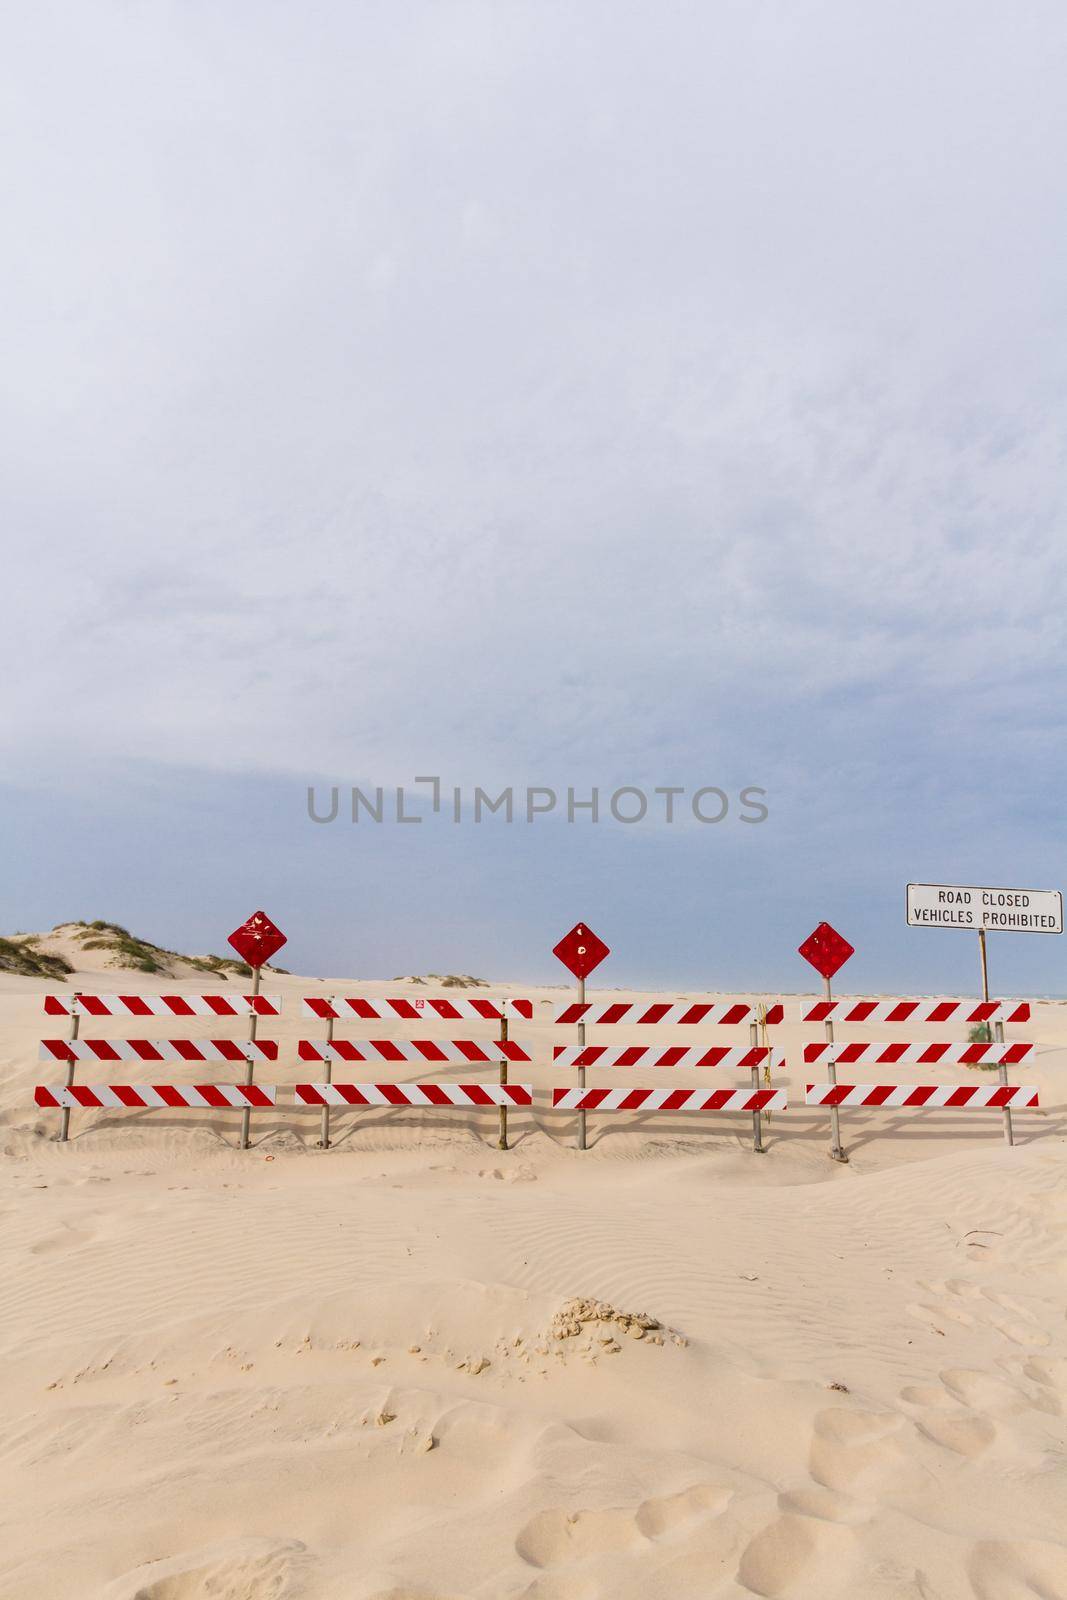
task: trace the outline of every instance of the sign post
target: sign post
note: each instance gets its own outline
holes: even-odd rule
[[[585,979],[610,953],[610,948],[586,925],[579,922],[553,949],[553,953],[578,979],[578,1002],[581,1007],[585,1005]],[[583,1152],[587,1147],[586,1110],[579,1109],[578,1146]],[[578,1024],[578,1042],[580,1048],[584,1048],[586,1041],[585,1023],[581,1020]],[[586,1084],[585,1067],[579,1066],[579,1087],[584,1089]]]
[[[263,911],[257,911],[242,925],[229,936],[228,943],[253,970],[252,996],[253,1000],[249,1021],[248,1041],[250,1045],[256,1040],[258,1017],[255,1000],[259,993],[262,967],[288,940]],[[242,1113],[242,1122],[239,1148],[243,1150],[249,1148],[250,1108],[247,1104]],[[253,1051],[249,1050],[246,1060],[245,1086],[253,1084]]]
[[[1063,904],[1061,891],[1023,889],[986,886],[908,883],[906,893],[906,917],[908,925],[978,932],[982,1001],[989,1002],[987,931],[1063,934]],[[1012,1110],[1006,1104],[1003,1111],[1005,1142],[1013,1144]],[[994,1022],[995,1042],[1003,1043],[1003,1023]],[[999,1067],[1000,1083],[1007,1086],[1007,1066],[1002,1062]]]
[[[854,948],[826,921],[819,924],[798,949],[798,953],[823,976],[826,1001],[832,1000],[831,978],[854,953]],[[848,1158],[841,1144],[838,1107],[834,1105],[830,1107],[831,1123],[831,1158],[847,1164]],[[827,1043],[834,1044],[833,1022],[828,1016],[825,1022],[825,1035]],[[831,1054],[828,1066],[830,1083],[836,1085],[836,1065]]]

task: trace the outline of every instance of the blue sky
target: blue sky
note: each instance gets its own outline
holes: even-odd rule
[[[12,20],[4,76],[5,301],[2,514],[6,530],[3,928],[103,915],[174,946],[218,949],[233,924],[261,904],[291,931],[294,968],[370,976],[431,969],[550,979],[554,938],[583,917],[615,948],[604,983],[802,987],[796,943],[827,916],[860,947],[849,978],[877,991],[974,987],[973,940],[903,926],[904,882],[913,879],[1063,887],[1064,518],[1067,19],[1059,5],[925,4],[444,4],[38,6]],[[398,785],[426,772],[473,787],[761,786],[771,813],[762,826],[534,822],[314,827],[305,814],[306,785]],[[1005,935],[993,949],[993,985],[1065,993],[1063,939]]]

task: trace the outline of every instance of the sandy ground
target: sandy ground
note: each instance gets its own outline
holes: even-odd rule
[[[827,1116],[799,1105],[770,1122],[767,1154],[751,1154],[749,1117],[603,1114],[590,1118],[591,1150],[577,1152],[571,1114],[512,1114],[513,1150],[497,1150],[495,1111],[336,1113],[334,1150],[319,1151],[317,1111],[255,1113],[252,1150],[237,1150],[238,1113],[74,1113],[68,1146],[53,1141],[59,1115],[34,1108],[31,1085],[58,1077],[35,1061],[46,982],[0,978],[2,1519],[0,1594],[11,1600],[496,1600],[699,1600],[757,1595],[819,1600],[1063,1600],[1067,1595],[1067,1103],[1067,1006],[1047,1004],[1007,1037],[1042,1041],[1037,1066],[1015,1077],[1041,1086],[1043,1107],[1016,1117],[1017,1147],[1004,1147],[999,1112],[847,1113],[848,1167],[827,1159]],[[399,986],[270,978],[290,1000],[277,1038],[322,1033],[297,1015],[300,993],[394,993]],[[556,1339],[553,1320],[577,1296],[659,1321],[646,1331],[598,1320]],[[540,1020],[513,1034],[548,1041],[547,1011],[570,991],[496,987],[488,993],[532,994]],[[159,991],[159,979],[95,974],[79,985],[96,992]],[[820,1030],[776,1029],[794,1087],[806,1078],[797,1047]],[[976,1081],[965,1069],[902,1069],[901,1081]],[[959,1037],[943,1030],[866,1028],[839,1037]],[[92,1024],[92,1034],[167,1033],[161,1018],[146,1026]],[[693,1041],[747,1044],[744,1028],[700,1031]],[[289,1052],[270,1082],[303,1078]],[[239,1033],[205,1020],[172,1033]],[[175,1066],[171,1082],[226,1075]],[[562,1080],[541,1064],[529,1076],[540,1086]]]

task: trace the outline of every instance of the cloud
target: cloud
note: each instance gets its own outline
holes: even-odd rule
[[[1046,3],[1009,15],[958,3],[865,7],[813,0],[793,6],[459,4],[32,8],[13,25],[6,199],[8,340],[1,419],[12,461],[4,519],[12,534],[7,652],[22,673],[4,751],[21,770],[76,772],[89,760],[390,783],[433,770],[463,782],[751,781],[822,799],[829,758],[856,796],[895,793],[943,761],[986,807],[991,751],[1048,782],[1061,764],[1043,738],[1063,667],[1064,201],[1063,11]]]

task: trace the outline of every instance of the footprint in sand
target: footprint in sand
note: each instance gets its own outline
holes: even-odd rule
[[[1032,1403],[1016,1385],[983,1371],[964,1368],[948,1368],[939,1373],[941,1382],[950,1397],[959,1403],[987,1414],[994,1413],[1009,1415],[1028,1409]]]
[[[1039,1600],[1067,1600],[1067,1566],[1062,1545],[1036,1541],[982,1541],[974,1546],[968,1565],[968,1575],[976,1600]]]
[[[874,1513],[874,1504],[855,1499],[851,1496],[815,1485],[784,1492],[778,1496],[778,1507],[784,1513],[790,1513],[819,1520],[848,1525],[858,1525],[869,1521]]]
[[[916,1425],[921,1433],[933,1442],[962,1456],[975,1457],[983,1453],[995,1441],[997,1429],[989,1418],[967,1411],[962,1411],[951,1415],[940,1413],[916,1420]]]
[[[840,1572],[851,1557],[856,1536],[845,1526],[787,1512],[757,1533],[744,1549],[737,1570],[737,1581],[752,1593],[772,1600],[793,1594],[802,1582],[806,1587],[805,1592],[818,1582],[822,1573]]]
[[[202,1600],[209,1595],[212,1600],[293,1600],[303,1589],[312,1559],[305,1545],[298,1540],[251,1537],[235,1540],[144,1565],[108,1586],[99,1594],[99,1600]]]
[[[1022,1371],[1027,1378],[1062,1395],[1067,1395],[1067,1357],[1051,1356],[1031,1357],[1023,1366]]]
[[[676,1534],[694,1535],[703,1521],[718,1518],[732,1499],[733,1491],[721,1485],[699,1484],[671,1496],[645,1500],[634,1509],[580,1510],[571,1514],[557,1508],[539,1513],[524,1526],[516,1540],[516,1550],[522,1559],[536,1568],[551,1568],[578,1563],[595,1556],[633,1553],[650,1549],[655,1541],[668,1540]]]
[[[588,1510],[571,1513],[553,1508],[537,1514],[526,1524],[517,1537],[515,1547],[519,1556],[531,1566],[545,1568],[582,1561],[588,1557],[643,1548],[646,1541],[637,1526],[633,1513],[622,1509]]]
[[[905,1418],[898,1413],[872,1413],[842,1408],[830,1408],[817,1414],[814,1420],[808,1467],[810,1476],[824,1488],[849,1494],[868,1483],[883,1489],[915,1482],[915,1463],[906,1459],[893,1435],[905,1425]]]
[[[936,1332],[945,1334],[944,1322],[948,1321],[963,1326],[973,1326],[976,1320],[973,1316],[959,1308],[948,1304],[937,1306],[918,1302],[907,1305],[906,1310],[911,1316],[924,1323]]]
[[[733,1491],[728,1488],[709,1485],[698,1485],[672,1496],[644,1501],[637,1509],[635,1523],[640,1532],[650,1539],[659,1538],[691,1523],[698,1518],[709,1515],[717,1515],[724,1511],[733,1496]]]

